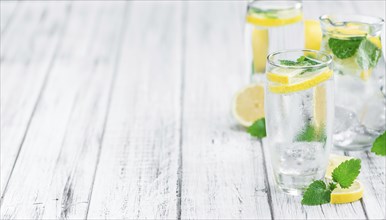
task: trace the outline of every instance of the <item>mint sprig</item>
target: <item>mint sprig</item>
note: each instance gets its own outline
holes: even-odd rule
[[[319,205],[331,202],[330,201],[332,191],[336,188],[338,184],[342,188],[346,188],[350,187],[359,174],[361,165],[361,161],[358,159],[351,159],[342,163],[336,168],[334,170],[332,174],[333,179],[327,186],[323,180],[316,180],[309,185],[306,190],[303,196],[301,203],[304,205]]]
[[[300,66],[304,67],[305,66],[313,66],[321,63],[315,61],[310,58],[305,56],[300,56],[296,61],[288,60],[279,60],[279,61],[281,65],[290,66]],[[301,72],[300,75],[304,74],[306,72],[311,72],[319,69],[323,67],[319,67],[315,68],[310,67]]]
[[[371,148],[371,152],[375,153],[377,155],[382,156],[386,156],[386,131],[377,138],[376,139],[373,144],[373,147]]]
[[[248,127],[247,131],[250,135],[258,138],[262,138],[266,137],[265,119],[266,118],[261,118],[253,123],[250,127]]]

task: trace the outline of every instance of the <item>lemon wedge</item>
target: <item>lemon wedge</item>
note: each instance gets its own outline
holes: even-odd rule
[[[257,120],[264,117],[264,89],[263,85],[259,84],[252,84],[245,87],[238,91],[233,100],[232,105],[232,113],[235,118],[241,125],[246,126],[250,126]]]
[[[311,77],[309,73],[306,73],[300,76],[298,76],[291,78],[291,83],[289,84],[285,84],[272,82],[268,86],[269,91],[273,93],[281,93],[279,94],[286,93],[295,92],[297,91],[306,90],[315,86],[331,78],[333,74],[333,71],[328,68],[323,68],[316,73],[312,72],[312,76]]]
[[[348,203],[356,201],[362,198],[364,190],[363,184],[362,183],[358,181],[354,181],[354,183],[349,188],[345,189],[342,188],[338,185],[336,189],[333,190],[331,194],[330,203],[335,204]]]

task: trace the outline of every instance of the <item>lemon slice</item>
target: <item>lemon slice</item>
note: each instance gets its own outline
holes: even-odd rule
[[[381,40],[379,36],[374,36],[370,37],[367,39],[380,49],[382,49],[382,47]]]
[[[285,84],[286,84],[290,83],[291,79],[292,78],[298,75],[304,71],[301,69],[292,69],[278,68],[274,68],[272,71],[267,73],[266,76],[269,81],[274,82]]]
[[[274,26],[282,26],[290,24],[296,23],[302,20],[303,16],[302,14],[298,14],[294,16],[290,17],[274,18],[264,17],[266,16],[262,15],[251,13],[246,16],[246,20],[247,22],[255,25],[271,27]]]
[[[266,29],[257,29],[255,27],[252,33],[252,40],[253,56],[254,72],[260,73],[264,73],[265,72],[266,58],[268,54],[268,47],[269,43],[268,30]]]
[[[302,76],[295,77],[290,81],[293,81],[289,84],[271,83],[268,87],[269,91],[273,93],[287,93],[299,91],[304,90],[306,90],[315,86],[329,79],[330,79],[333,74],[333,71],[327,68],[323,68],[323,69],[318,71],[320,72],[315,74],[313,73],[311,77],[309,74],[305,74]]]
[[[320,50],[322,38],[322,33],[319,21],[317,20],[305,20],[304,24],[305,44],[305,48],[308,49],[316,50]]]
[[[326,170],[325,177],[329,179],[332,179],[332,174],[333,170],[337,167],[342,163],[345,161],[352,159],[354,158],[352,157],[339,155],[331,154],[329,157],[329,162],[328,166]]]
[[[264,87],[259,84],[253,84],[245,87],[239,91],[238,91],[233,100],[232,107],[232,111],[233,115],[238,122],[244,126],[250,126],[257,120],[264,117]]]
[[[315,87],[313,95],[314,103],[313,109],[314,113],[314,121],[316,128],[320,129],[324,129],[325,123],[326,125],[327,107],[327,101],[326,86],[327,85],[323,84]]]
[[[358,181],[354,181],[354,183],[347,189],[345,189],[341,188],[338,184],[337,188],[332,191],[331,196],[330,203],[335,204],[348,203],[356,201],[362,198],[364,190],[363,184],[362,183]]]

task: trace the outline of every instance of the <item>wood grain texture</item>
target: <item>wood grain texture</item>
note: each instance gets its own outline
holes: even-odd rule
[[[19,11],[21,7],[19,6],[21,5],[19,1],[0,1],[0,32],[2,35],[6,32],[5,31],[12,21],[14,21],[14,19],[13,19],[17,11]]]
[[[233,120],[230,110],[232,97],[235,91],[247,83],[244,79],[243,62],[243,18],[245,5],[235,2],[224,4],[220,2],[189,2],[188,6],[184,74],[183,119],[182,166],[181,219],[214,219],[271,218],[267,189],[264,179],[263,160],[259,142],[251,139],[244,129],[239,127]]]
[[[269,177],[268,180],[270,182],[273,201],[274,217],[276,219],[367,219],[363,209],[360,201],[354,202],[354,203],[334,205],[326,204],[319,206],[305,206],[301,205],[302,196],[290,196],[283,194],[280,190],[275,187],[274,179],[270,157],[269,144],[265,138],[263,141],[263,146],[266,157],[266,163],[268,170]],[[342,152],[332,149],[334,154],[342,154]]]
[[[25,134],[28,128],[39,98],[48,76],[62,39],[69,11],[69,4],[65,2],[54,4],[50,2],[46,3],[28,2],[21,2],[18,7],[22,7],[19,14],[14,16],[12,24],[8,29],[6,33],[1,35],[1,64],[0,68],[1,76],[1,140],[1,177],[0,181],[1,185],[0,191],[2,196],[12,171],[17,158],[25,138]]]
[[[386,186],[385,182],[386,168],[386,161],[385,157],[377,156],[373,153],[367,151],[365,152],[351,152],[346,154],[361,159],[361,166],[362,166],[360,174],[358,178],[364,185],[365,189],[364,195],[362,201],[361,201],[364,209],[369,219],[386,219]]]
[[[343,205],[301,206],[301,198],[284,195],[275,188],[267,143],[250,137],[232,118],[230,107],[233,93],[250,82],[244,70],[244,53],[243,49],[245,1],[112,1],[0,1],[1,49],[0,64],[1,76],[1,132],[0,219],[272,219],[385,219],[385,159],[368,152],[346,153],[362,159],[362,169],[359,179],[365,184],[365,195],[361,201]],[[324,13],[356,13],[385,16],[385,1],[308,1],[304,1],[305,18],[315,18]],[[345,154],[334,148],[332,153]]]
[[[124,19],[124,2],[118,2],[111,4],[101,2],[90,4],[86,2],[75,2],[58,53],[55,57],[48,81],[40,98],[15,167],[2,202],[1,211],[1,219],[78,219],[86,216],[90,191],[92,185],[101,138],[104,127],[109,93],[114,70],[115,61],[118,54],[121,30],[110,24],[120,25]],[[62,20],[68,19],[64,16]]]
[[[180,136],[181,88],[182,19],[182,2],[130,2],[129,16],[127,17],[126,32],[119,63],[117,80],[115,84],[104,137],[102,147],[101,157],[99,162],[88,214],[88,219],[176,219],[178,214],[178,184],[177,180]]]

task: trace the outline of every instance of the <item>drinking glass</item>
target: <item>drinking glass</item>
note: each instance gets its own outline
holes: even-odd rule
[[[246,54],[247,65],[246,69],[251,79],[252,82],[260,83],[264,83],[264,76],[266,65],[266,58],[269,53],[280,50],[302,48],[303,44],[303,33],[302,20],[303,16],[302,9],[302,3],[299,1],[269,1],[260,0],[250,2],[247,8],[245,32]]]
[[[277,186],[286,193],[296,195],[301,194],[306,187],[315,179],[320,179],[324,177],[328,161],[329,150],[332,144],[332,128],[334,109],[334,93],[332,63],[332,58],[329,54],[312,50],[289,50],[270,54],[267,59],[267,64],[265,94],[265,111],[267,136],[274,175]]]
[[[380,36],[384,21],[380,18],[376,17],[356,15],[346,15],[324,15],[320,17],[323,35],[321,49],[333,55],[335,78],[335,117],[333,142],[336,147],[346,150],[362,150],[370,147],[377,136],[386,129],[386,108],[385,83],[384,79],[385,73],[385,64],[382,55],[382,49]]]

